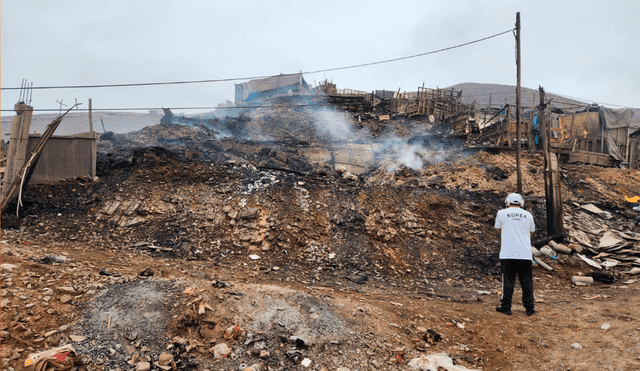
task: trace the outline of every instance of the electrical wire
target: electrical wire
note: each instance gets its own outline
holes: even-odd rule
[[[143,86],[175,85],[184,84],[223,82],[264,78],[272,76],[260,76],[218,79],[197,80],[183,81],[161,82],[137,83],[113,84],[89,85],[74,85],[52,86],[31,86],[30,89],[36,89],[40,90],[49,89],[75,89],[98,88],[126,87]],[[349,69],[357,68],[374,65],[387,63],[419,57],[442,52],[458,48],[494,38],[513,31],[512,29],[489,36],[461,44],[423,53],[402,57],[367,63],[326,69],[287,74],[281,74],[281,76],[291,76],[301,74],[311,74]],[[0,88],[0,90],[17,90],[21,87],[11,87],[9,88]]]
[[[630,107],[618,105],[602,102],[590,100],[582,98],[574,97],[568,95],[551,92],[548,93],[560,96],[566,98],[573,99],[586,102],[596,103],[598,104],[612,106],[622,108],[632,108]]]
[[[174,110],[214,110],[221,109],[250,109],[273,108],[285,108],[308,107],[329,107],[334,105],[332,104],[298,104],[296,105],[283,104],[279,105],[234,106],[228,107],[230,106],[221,107],[213,106],[191,107],[165,107]],[[157,107],[145,107],[141,108],[92,108],[92,112],[105,111],[140,111],[157,110],[163,108]],[[48,109],[33,109],[33,111],[46,112],[55,112],[59,111],[59,108],[50,108]],[[90,111],[87,107],[86,109],[76,109],[73,111]],[[353,102],[352,105],[361,105],[365,103]],[[0,110],[4,112],[15,111],[10,109]]]

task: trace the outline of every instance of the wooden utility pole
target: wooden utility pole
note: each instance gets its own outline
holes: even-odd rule
[[[543,141],[544,171],[545,189],[547,220],[547,227],[548,235],[551,237],[564,235],[563,215],[560,178],[558,172],[558,166],[556,154],[551,152],[550,139],[550,127],[546,119],[545,93],[543,87],[539,86],[540,102],[538,116],[540,122],[541,134]]]
[[[520,29],[520,12],[516,12],[516,53],[517,75],[516,102],[516,137],[517,147],[516,151],[517,179],[517,192],[522,195],[523,194],[522,183],[521,160],[521,83],[521,49],[520,42],[521,44]]]

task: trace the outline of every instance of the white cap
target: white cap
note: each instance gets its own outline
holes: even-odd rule
[[[524,205],[524,199],[520,194],[516,193],[512,193],[507,196],[505,200],[505,204],[507,207],[512,204],[522,206]]]

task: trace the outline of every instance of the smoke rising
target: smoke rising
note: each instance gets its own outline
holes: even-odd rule
[[[411,143],[409,139],[397,137],[391,137],[381,142],[381,149],[384,155],[384,160],[387,164],[387,171],[392,172],[396,170],[401,166],[405,166],[414,170],[422,170],[424,166],[438,163],[444,161],[448,156],[443,145],[432,141],[422,140],[417,143]]]
[[[237,118],[226,117],[220,118],[199,119],[180,117],[172,117],[171,123],[205,127],[215,133],[214,138],[218,139],[231,136],[237,140],[248,140],[260,142],[277,141],[289,141],[293,144],[296,140],[318,144],[323,143],[328,144],[327,150],[333,153],[339,151],[345,162],[360,167],[364,162],[379,167],[382,171],[393,172],[402,167],[420,171],[427,166],[439,163],[449,158],[453,153],[444,149],[446,144],[453,140],[433,131],[431,126],[426,127],[422,122],[404,120],[389,124],[384,133],[375,139],[365,125],[361,127],[355,123],[351,113],[336,109],[327,108],[315,109],[297,109],[285,105],[272,109],[248,109]],[[370,146],[360,146],[356,144],[370,144]]]
[[[319,132],[329,135],[334,141],[346,141],[352,136],[354,128],[352,124],[344,112],[339,112],[335,110],[327,109],[323,109],[321,110],[313,111],[312,114],[316,119],[315,125]]]

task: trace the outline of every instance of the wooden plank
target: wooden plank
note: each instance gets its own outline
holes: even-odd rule
[[[569,163],[586,163],[599,165],[604,166],[613,166],[613,162],[611,156],[607,154],[598,153],[585,151],[574,151],[569,154]]]

